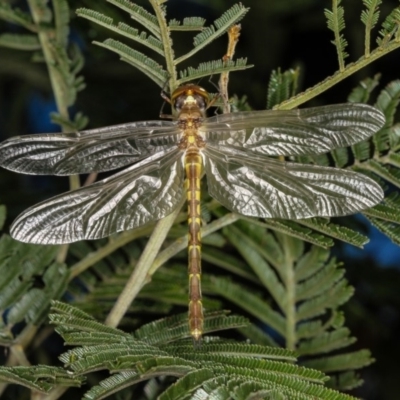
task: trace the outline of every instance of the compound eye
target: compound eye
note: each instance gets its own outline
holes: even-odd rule
[[[174,103],[174,108],[177,110],[175,111],[180,111],[182,108],[184,104],[184,98],[182,96],[178,96],[180,97],[177,97]]]
[[[205,98],[201,95],[195,95],[195,99],[198,106],[201,110],[205,110],[207,107],[207,102]]]

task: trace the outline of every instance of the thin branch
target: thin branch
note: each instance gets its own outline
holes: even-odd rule
[[[63,119],[69,120],[68,104],[67,103],[65,93],[63,93],[62,76],[61,78],[59,71],[55,68],[59,61],[55,58],[54,45],[52,42],[52,36],[55,31],[39,29],[38,32],[38,36],[48,70],[48,72],[58,112]],[[28,0],[28,4],[31,11],[32,18],[34,22],[38,27],[41,26],[43,11],[36,0]],[[57,262],[63,262],[67,256],[68,244],[60,247],[59,253],[57,257]],[[76,179],[78,178],[70,177],[70,184],[76,187]],[[72,190],[75,187],[71,187]],[[64,131],[63,126],[62,129]]]
[[[105,324],[116,328],[136,296],[148,279],[148,273],[170,229],[179,213],[182,206],[186,198],[182,198],[181,204],[176,208],[174,212],[159,221],[156,226],[143,252],[124,288],[106,319]]]
[[[236,46],[238,42],[240,34],[241,27],[240,23],[231,27],[228,31],[228,46],[227,51],[222,60],[225,62],[232,60],[234,55]],[[224,114],[230,112],[229,97],[228,91],[229,75],[229,71],[225,72],[222,72],[220,76],[219,85],[219,90],[224,104],[223,111]]]
[[[323,81],[292,98],[274,107],[274,109],[285,110],[293,109],[317,96],[363,68],[376,60],[400,47],[400,41],[393,41],[387,45],[384,49],[378,48],[371,52],[369,58],[361,57],[357,62],[349,64],[345,67],[343,71],[338,72]]]
[[[157,17],[158,23],[160,29],[161,41],[163,45],[166,68],[168,72],[169,76],[169,87],[171,92],[176,89],[177,85],[177,74],[174,62],[174,57],[172,41],[170,35],[170,33],[165,16],[165,13],[159,1],[155,0],[149,0],[149,1],[153,8]]]

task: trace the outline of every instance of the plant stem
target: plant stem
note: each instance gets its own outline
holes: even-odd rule
[[[170,229],[179,213],[181,208],[185,201],[185,198],[182,198],[181,203],[172,213],[158,222],[148,242],[128,281],[109,314],[104,323],[109,326],[116,327],[124,316],[132,302],[140,290],[147,281],[149,277],[148,273]]]
[[[54,54],[53,49],[54,46],[51,41],[50,37],[54,34],[54,30],[46,30],[39,28],[42,23],[42,9],[40,8],[35,0],[28,0],[28,4],[31,12],[32,18],[38,28],[38,36],[48,70],[49,76],[55,99],[58,111],[64,119],[69,119],[68,104],[64,101],[65,97],[60,82],[59,74],[56,68],[57,62],[56,58],[52,55]]]
[[[296,350],[296,281],[294,269],[294,261],[291,256],[290,247],[290,241],[288,242],[288,235],[282,235],[284,239],[284,259],[283,264],[285,273],[284,278],[286,290],[286,300],[285,302],[286,306],[284,311],[286,319],[286,330],[285,334],[286,340],[286,348],[292,350]]]
[[[160,5],[160,2],[156,0],[149,0],[149,1],[155,12],[158,22],[160,30],[161,40],[163,44],[164,54],[166,65],[167,70],[169,75],[169,88],[171,92],[176,89],[177,85],[177,81],[176,70],[174,63],[174,59],[173,46],[172,41],[170,36],[170,32],[166,22],[165,13],[163,9]]]
[[[55,28],[46,30],[39,28],[43,22],[43,9],[39,6],[37,1],[33,0],[28,0],[28,4],[30,9],[33,20],[38,29],[38,38],[40,42],[42,50],[47,67],[50,80],[58,112],[64,120],[69,120],[68,104],[66,100],[67,96],[63,91],[62,78],[56,67],[58,64],[56,53],[54,49],[55,44],[54,43]],[[68,245],[60,246],[59,252],[56,258],[59,263],[64,262],[68,251]],[[79,187],[79,176],[70,177],[70,188],[73,189]],[[64,131],[63,126],[62,129]]]
[[[369,57],[362,57],[354,63],[349,64],[341,71],[327,78],[323,81],[292,98],[277,105],[272,109],[286,110],[293,109],[324,92],[346,78],[383,56],[400,47],[400,41],[392,41],[383,48],[379,47],[370,53]]]
[[[187,235],[176,240],[165,249],[157,255],[157,253],[164,239],[163,235],[167,233],[169,229],[165,231],[165,225],[170,227],[179,211],[179,208],[175,213],[165,218],[158,223],[163,226],[158,228],[158,224],[154,231],[157,235],[152,235],[143,253],[117,302],[106,319],[106,324],[110,326],[116,327],[135,297],[141,289],[151,278],[158,268],[176,254],[187,247]],[[231,213],[207,225],[202,231],[202,238],[233,223],[240,219],[239,215]],[[173,221],[165,222],[166,218],[169,218]],[[157,228],[160,230],[158,234]]]
[[[136,239],[141,237],[150,235],[154,230],[154,225],[152,224],[129,231],[124,232],[120,234],[114,239],[110,239],[109,243],[95,251],[90,253],[70,268],[70,280],[71,280],[92,266],[96,263],[110,254],[119,248],[132,241]],[[185,214],[183,214],[174,220],[177,223],[184,221],[187,218]]]

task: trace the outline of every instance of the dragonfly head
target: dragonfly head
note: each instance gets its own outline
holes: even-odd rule
[[[205,116],[205,112],[208,106],[209,102],[209,96],[207,91],[199,86],[194,84],[187,84],[182,86],[181,86],[174,91],[171,96],[171,101],[174,107],[178,114],[187,113],[192,115],[192,117],[197,117],[192,114],[199,114],[198,117],[200,118]]]

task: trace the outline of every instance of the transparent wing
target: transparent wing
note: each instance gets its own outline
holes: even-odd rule
[[[125,170],[108,178],[86,187],[57,196],[32,207],[21,214],[14,222],[11,228],[11,234],[15,239],[25,242],[44,244],[56,244],[67,243],[85,239],[96,239],[108,236],[116,232],[132,229],[167,215],[177,206],[183,196],[184,171],[182,163],[182,153],[178,148],[171,151],[160,152]]]
[[[205,158],[205,169],[207,176],[209,194],[230,210],[248,216],[268,218],[297,219],[318,216],[337,216],[349,214],[374,206],[383,199],[383,192],[378,184],[364,175],[350,171],[334,168],[281,162],[277,160],[258,156],[248,151],[242,151],[226,146],[215,147],[209,146],[204,150]]]
[[[332,149],[351,145],[369,137],[383,126],[385,122],[384,115],[376,108],[363,104],[348,103],[320,107],[300,109],[286,111],[272,110],[249,112],[243,112],[220,115],[206,119],[200,129],[204,138],[208,143],[234,146],[247,149],[255,153],[267,155],[281,155],[285,156],[294,155],[319,154],[328,152]]]
[[[180,130],[174,122],[168,121],[145,121],[141,122],[130,123],[73,133],[37,134],[10,138],[0,144],[0,166],[18,172],[32,174],[70,175],[75,174],[106,171],[126,166],[172,146],[179,142],[181,135]]]

